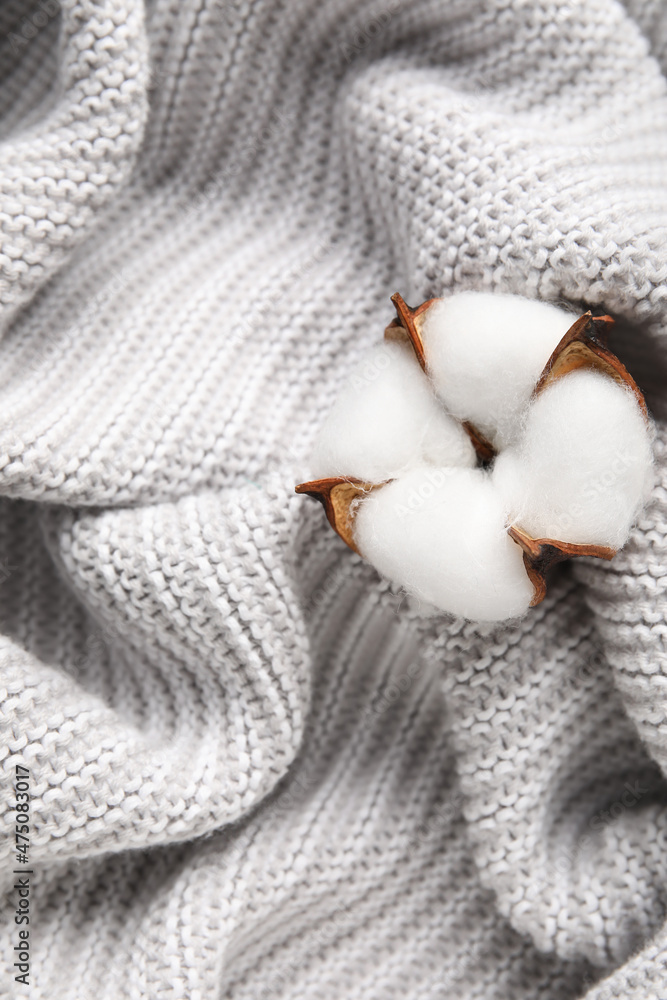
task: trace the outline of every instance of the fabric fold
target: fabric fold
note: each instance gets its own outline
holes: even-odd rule
[[[428,613],[388,586],[331,532],[318,505],[294,494],[318,429],[362,353],[380,341],[397,290],[411,303],[465,289],[497,291],[611,311],[624,320],[633,373],[659,403],[667,383],[642,344],[664,361],[667,323],[667,82],[664,76],[664,18],[649,0],[386,2],[288,0],[111,0],[32,4],[15,0],[0,15],[0,638],[2,824],[11,832],[13,762],[29,758],[32,776],[35,927],[30,1000],[353,998],[360,1000],[555,1000],[664,999],[665,787],[664,664],[664,408],[655,407],[657,485],[644,517],[610,567],[582,564],[556,572],[546,603],[506,629],[481,629]],[[4,837],[0,994],[14,989],[11,855]],[[26,46],[10,42],[27,22]]]
[[[225,501],[210,496],[172,506],[80,515],[54,508],[40,519],[59,571],[90,614],[82,614],[70,595],[66,614],[77,619],[76,640],[68,639],[66,625],[30,639],[50,664],[19,644],[23,638],[15,618],[27,604],[48,619],[49,596],[39,593],[41,578],[27,572],[14,581],[15,595],[2,610],[6,629],[17,632],[15,641],[4,640],[2,660],[5,759],[19,755],[32,772],[32,858],[95,854],[113,847],[143,847],[196,837],[242,817],[277,784],[300,747],[308,704],[310,680],[305,637],[284,564],[294,501],[248,488]],[[14,538],[18,524],[4,511],[9,565],[25,550],[26,536]],[[271,501],[286,504],[283,518],[273,516]],[[4,860],[11,847],[8,825]]]
[[[67,0],[26,7],[5,36],[5,46],[24,54],[27,60],[41,55],[39,40],[31,52],[32,41],[44,31],[53,36],[52,24],[59,20],[59,36],[52,41],[59,49],[57,80],[58,100],[24,130],[19,121],[13,134],[0,143],[0,231],[3,239],[0,254],[0,299],[5,323],[63,266],[74,248],[88,236],[100,210],[129,178],[141,140],[146,116],[147,51],[141,0],[112,0],[94,5]]]

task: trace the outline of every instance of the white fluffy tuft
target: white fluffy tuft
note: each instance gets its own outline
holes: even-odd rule
[[[499,448],[509,444],[537,381],[554,349],[577,317],[552,305],[511,295],[465,292],[435,302],[426,312],[422,329],[427,368],[439,395],[449,412],[460,419],[470,421]]]
[[[521,549],[506,535],[504,506],[487,473],[479,469],[435,469],[421,466],[373,492],[359,502],[355,512],[354,535],[359,550],[382,574],[401,585],[414,596],[449,613],[480,621],[496,621],[522,615],[527,609],[535,592],[524,567]]]
[[[528,411],[523,432],[516,446],[501,453],[494,464],[493,481],[503,498],[508,518],[534,537],[548,537],[567,542],[622,546],[652,484],[652,461],[650,435],[634,394],[603,374],[587,370],[577,370],[559,379],[537,397]]]
[[[576,317],[556,307],[514,296],[465,293],[435,302],[426,313],[422,331],[429,371],[425,376],[410,346],[387,341],[366,356],[320,430],[311,463],[312,478],[347,477],[382,485],[353,506],[353,530],[358,550],[385,576],[428,605],[471,620],[492,622],[517,617],[526,612],[534,593],[519,547],[506,532],[513,523],[534,537],[621,548],[652,484],[651,435],[633,393],[598,371],[578,370],[562,376],[534,399],[533,390],[548,360]],[[501,450],[490,473],[477,468],[474,449],[461,424],[467,419]]]
[[[387,341],[367,354],[328,416],[317,437],[310,463],[312,479],[342,476],[380,483],[419,463],[472,467],[476,461],[474,449],[462,426],[445,412],[433,392],[429,380],[419,367],[411,347]]]

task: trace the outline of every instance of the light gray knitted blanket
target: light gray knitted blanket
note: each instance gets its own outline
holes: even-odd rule
[[[302,0],[5,0],[0,9],[0,522],[1,996],[56,1000],[450,1000],[667,999],[667,438],[667,103],[667,7],[653,0]],[[643,387],[658,423],[656,488],[627,548],[610,564],[578,563],[557,574],[546,602],[513,627],[478,628],[442,617],[424,618],[331,533],[318,505],[293,493],[315,432],[360,353],[380,339],[397,289],[411,303],[461,289],[495,290],[604,309],[622,321],[614,345]]]

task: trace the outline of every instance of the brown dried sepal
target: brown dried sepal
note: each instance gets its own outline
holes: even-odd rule
[[[624,387],[632,391],[648,423],[648,412],[644,396],[634,380],[623,364],[608,348],[607,340],[610,329],[614,322],[613,318],[607,315],[596,317],[589,311],[574,322],[554,350],[545,367],[534,389],[533,396],[537,396],[546,388],[559,378],[579,368],[588,368],[602,372]]]
[[[353,520],[351,508],[353,502],[385,484],[373,484],[354,479],[336,478],[327,478],[300,484],[294,489],[296,493],[309,495],[320,501],[324,508],[330,525],[347,545],[354,551],[360,554],[353,537]]]
[[[479,460],[485,465],[489,465],[497,455],[497,451],[488,439],[469,421],[461,421],[461,425],[470,439]]]
[[[425,312],[437,300],[432,298],[423,303],[415,309],[410,308],[399,293],[395,293],[391,298],[398,316],[386,327],[384,335],[387,340],[410,344],[423,371],[427,370],[424,346],[421,333],[423,325]],[[492,443],[467,420],[461,424],[468,435],[474,447],[478,457],[484,464],[490,463],[497,453]]]
[[[568,558],[585,556],[611,560],[615,555],[617,550],[607,546],[568,543],[546,538],[533,538],[516,526],[508,527],[509,536],[522,548],[525,568],[535,590],[534,596],[530,603],[531,608],[542,602],[546,594],[546,575],[552,566]]]
[[[426,371],[425,351],[421,334],[424,314],[436,299],[429,299],[415,309],[410,308],[399,293],[395,293],[391,298],[397,312],[397,316],[385,330],[385,338],[389,340],[410,343],[421,367],[424,372]]]
[[[593,317],[590,310],[575,321],[553,351],[533,391],[533,399],[562,376],[580,368],[588,368],[602,372],[633,392],[647,422],[649,418],[643,394],[621,361],[607,347],[608,332],[614,321],[610,316]],[[546,576],[551,567],[566,559],[585,556],[611,560],[618,550],[606,546],[570,543],[548,538],[533,538],[514,524],[507,529],[510,536],[522,549],[525,568],[535,591],[530,607],[540,604],[546,595]],[[347,478],[328,478],[297,485],[296,492],[314,497],[323,504],[330,525],[350,548],[359,553],[353,538],[353,516],[351,509],[354,501],[385,484],[375,484]],[[425,351],[421,334],[425,311],[437,300],[429,299],[414,310],[407,305],[400,294],[391,296],[398,316],[385,328],[385,339],[410,344],[422,369],[426,373]],[[498,454],[492,444],[468,421],[461,423],[470,438],[481,461],[487,465]]]

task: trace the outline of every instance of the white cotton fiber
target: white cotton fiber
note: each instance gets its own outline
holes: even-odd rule
[[[511,295],[467,292],[436,301],[426,312],[421,333],[424,345],[428,371],[440,396],[450,413],[473,424],[499,448],[511,442],[515,430],[536,383],[554,349],[575,320],[576,316],[552,305]]]
[[[535,399],[528,411],[524,429],[516,447],[505,450],[496,460],[491,478],[502,496],[509,519],[534,537],[547,537],[574,543],[597,544],[618,548],[623,545],[652,482],[652,460],[650,435],[640,408],[633,394],[604,374],[580,369],[557,380]]]
[[[377,483],[393,477],[408,468],[422,462],[438,465],[473,466],[477,458],[469,438],[458,422],[448,416],[435,396],[430,382],[420,367],[411,347],[387,341],[368,353],[333,407],[316,439],[310,462],[311,479],[343,476]]]
[[[487,472],[477,469],[436,469],[421,465],[360,501],[355,513],[354,533],[359,552],[383,574],[420,599],[444,611],[476,621],[496,621],[520,615],[526,611],[534,593],[523,563],[522,550],[507,535],[502,501]]]

